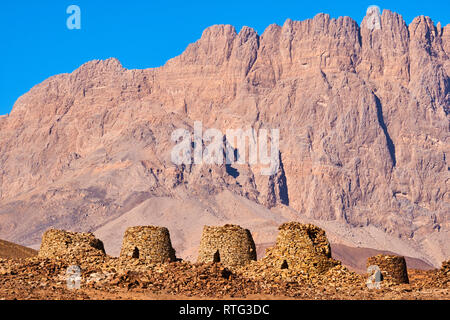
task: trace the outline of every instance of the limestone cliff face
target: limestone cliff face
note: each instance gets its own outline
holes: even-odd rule
[[[288,20],[282,26],[270,25],[261,36],[246,26],[238,34],[232,25],[216,25],[205,30],[200,40],[188,46],[185,52],[158,69],[127,70],[115,59],[88,62],[70,74],[57,75],[36,86],[17,101],[10,115],[0,118],[0,237],[24,243],[36,242],[48,226],[91,231],[129,211],[150,197],[188,198],[200,201],[227,190],[270,208],[287,205],[300,217],[338,221],[351,226],[375,226],[384,232],[421,243],[432,238],[439,247],[435,257],[449,256],[448,237],[450,224],[449,127],[450,99],[449,86],[450,26],[435,26],[428,17],[417,17],[408,27],[399,14],[384,10],[378,28],[368,28],[364,19],[360,26],[348,17],[332,19],[324,13],[304,22]],[[211,165],[175,166],[170,159],[172,131],[178,128],[192,129],[194,121],[202,121],[204,129],[280,128],[280,170],[272,177],[260,175],[258,165],[233,165],[233,175],[227,166]]]

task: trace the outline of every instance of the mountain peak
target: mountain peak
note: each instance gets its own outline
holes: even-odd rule
[[[42,231],[51,226],[59,229],[96,230],[107,224],[124,227],[131,221],[152,225],[167,225],[177,236],[173,244],[185,257],[193,253],[201,223],[237,223],[260,231],[255,241],[262,243],[277,231],[273,227],[290,218],[326,221],[327,229],[343,242],[384,250],[387,237],[400,254],[422,259],[436,265],[450,255],[447,182],[448,148],[449,65],[448,60],[449,32],[446,26],[439,33],[430,18],[418,16],[408,28],[400,15],[385,9],[381,16],[377,10],[368,12],[361,28],[349,17],[332,18],[324,13],[304,21],[286,20],[282,27],[271,24],[260,37],[251,27],[243,27],[238,34],[232,25],[217,25],[207,28],[200,39],[163,67],[144,70],[127,70],[115,59],[90,61],[71,73],[52,77],[34,88],[17,101],[14,112],[0,120],[0,238],[31,244],[39,241]],[[225,134],[227,129],[279,129],[278,161],[280,169],[272,176],[260,175],[263,164],[198,164],[176,165],[171,161],[172,133],[177,129],[189,130],[200,120],[205,131],[213,127]],[[121,235],[106,239],[105,246],[115,247]],[[239,156],[249,151],[237,146]],[[366,22],[373,17],[377,20],[367,27]],[[182,230],[179,221],[187,221]]]

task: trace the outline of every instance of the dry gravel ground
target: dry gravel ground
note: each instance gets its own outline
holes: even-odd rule
[[[72,300],[86,300],[183,299],[339,299],[419,299],[427,300],[431,299],[450,300],[450,273],[438,269],[426,271],[408,270],[411,284],[395,285],[384,282],[381,289],[368,289],[365,284],[366,276],[353,273],[341,265],[320,276],[297,275],[296,277],[281,274],[288,271],[278,271],[278,276],[267,276],[263,279],[257,277],[249,278],[248,273],[251,268],[246,268],[247,273],[237,269],[230,271],[219,263],[211,264],[193,264],[186,262],[176,262],[168,264],[147,264],[138,260],[124,263],[113,257],[90,265],[82,265],[82,281],[80,289],[68,289],[65,280],[65,273],[69,264],[63,261],[37,258],[18,260],[0,260],[0,299],[7,300],[19,299]]]

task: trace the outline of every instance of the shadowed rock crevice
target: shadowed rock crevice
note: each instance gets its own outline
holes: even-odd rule
[[[214,254],[213,258],[213,262],[216,263],[220,262],[220,254],[218,249]]]
[[[289,196],[287,183],[287,179],[285,173],[281,155],[281,151],[279,154],[279,158],[280,170],[281,174],[279,178],[278,184],[279,190],[279,195],[281,203],[287,206],[289,206]]]
[[[223,155],[227,162],[225,165],[226,173],[236,179],[240,174],[239,173],[238,169],[232,167],[232,164],[239,160],[240,154],[239,156],[239,151],[237,148],[233,148],[229,143],[227,139],[225,135],[223,139],[224,145]],[[229,159],[230,155],[231,153],[231,159]]]
[[[237,178],[239,175],[239,171],[235,168],[232,167],[231,164],[227,164],[225,165],[227,174],[233,177],[233,178]]]
[[[138,259],[139,257],[139,249],[136,247],[135,247],[132,254],[132,258]]]
[[[382,106],[380,99],[374,94],[375,101],[377,110],[377,117],[379,124],[382,129],[385,136],[387,145],[392,162],[394,168],[396,165],[395,146],[388,132],[387,127],[384,121]]]
[[[445,97],[444,98],[444,111],[446,115],[446,116],[450,115],[450,77],[448,76],[446,77],[444,77],[444,92],[446,92],[447,93]]]

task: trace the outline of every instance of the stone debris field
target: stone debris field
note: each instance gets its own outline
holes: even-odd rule
[[[216,299],[232,298],[259,299],[275,298],[282,299],[450,299],[450,261],[443,262],[441,269],[425,271],[407,269],[404,257],[389,255],[377,255],[368,259],[367,266],[376,266],[380,272],[379,287],[374,289],[367,285],[369,275],[352,272],[331,256],[330,245],[323,230],[313,225],[291,222],[282,224],[274,247],[268,248],[265,256],[257,260],[255,245],[250,231],[237,225],[211,226],[204,227],[199,250],[198,261],[194,263],[177,259],[170,238],[169,230],[163,227],[141,226],[128,228],[125,233],[120,257],[113,257],[106,254],[102,242],[90,233],[77,233],[51,229],[44,233],[39,254],[34,257],[23,259],[0,259],[0,299],[181,299],[185,298]],[[79,285],[73,287],[70,283]]]

